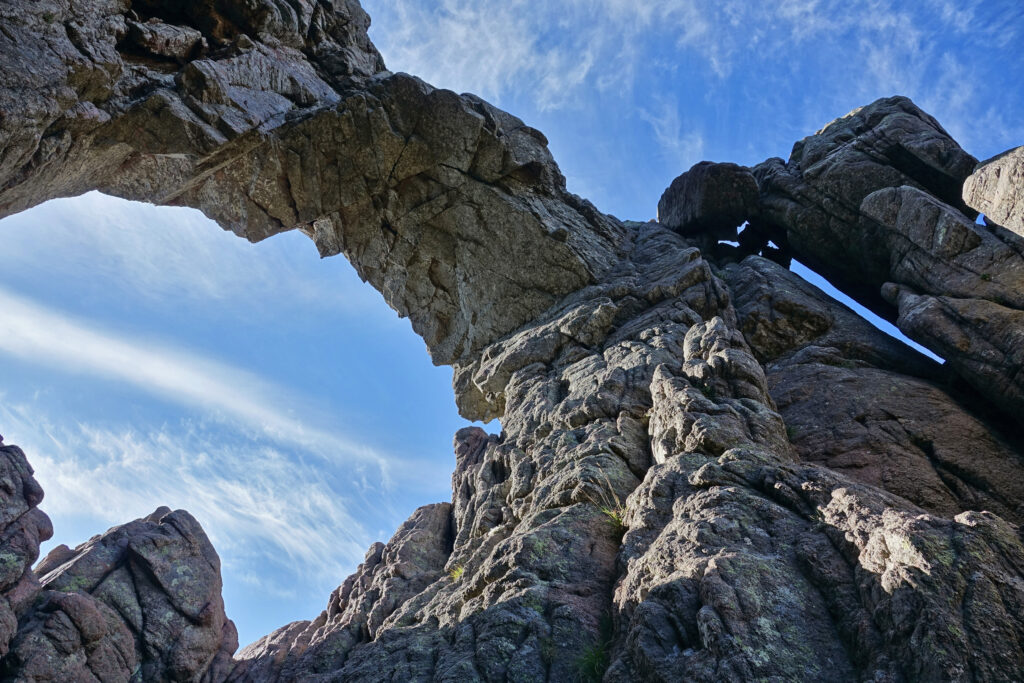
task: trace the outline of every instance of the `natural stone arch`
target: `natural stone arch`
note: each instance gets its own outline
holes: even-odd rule
[[[97,2],[56,12],[35,4],[8,10],[4,43],[4,146],[0,154],[0,217],[52,198],[97,189],[123,198],[199,208],[226,229],[255,242],[282,231],[298,229],[310,236],[323,256],[344,253],[357,269],[424,338],[436,363],[461,361],[532,318],[566,294],[594,281],[618,259],[627,238],[623,226],[565,190],[564,180],[549,153],[543,135],[478,98],[435,89],[410,75],[389,73],[365,33],[369,20],[358,4],[315,2],[301,4],[301,13],[285,2],[254,10],[237,1],[194,6],[174,19],[186,25],[162,23],[159,3]]]
[[[608,680],[897,679],[1005,678],[1024,667],[1024,549],[1018,536],[1020,452],[994,429],[984,447],[966,458],[954,432],[926,429],[936,421],[969,421],[978,435],[988,426],[941,386],[921,357],[865,328],[852,314],[763,258],[710,259],[689,239],[662,224],[624,224],[568,194],[539,134],[476,98],[433,89],[412,77],[387,73],[365,34],[367,19],[355,1],[212,0],[186,6],[112,0],[89,5],[6,6],[0,38],[4,57],[0,213],[95,188],[129,198],[194,206],[250,240],[299,227],[327,254],[342,252],[426,340],[436,362],[456,364],[456,391],[465,416],[505,416],[503,435],[467,429],[457,434],[453,501],[421,508],[338,589],[319,618],[286,626],[232,659],[229,621],[194,610],[186,614],[222,636],[201,641],[193,658],[152,647],[102,606],[111,598],[90,587],[62,600],[54,589],[76,584],[103,541],[57,557],[62,583],[32,584],[32,535],[46,531],[24,456],[6,449],[18,516],[17,582],[0,584],[5,664],[14,674],[52,663],[94,667],[130,637],[148,673],[215,680],[568,680],[580,674],[582,652]],[[810,213],[818,214],[813,169],[800,154],[825,150],[823,175],[858,177],[840,162],[877,137],[894,136],[897,150],[950,167],[906,188],[872,186],[845,209],[856,232],[863,210],[894,231],[921,229],[928,222],[884,215],[893,194],[921,200],[968,233],[952,191],[971,165],[946,134],[907,100],[886,100],[802,143],[790,163],[772,160],[757,171],[759,230],[796,250],[814,251]],[[868,443],[863,458],[883,459],[894,444],[943,491],[802,462],[794,445],[870,420],[883,448]],[[904,397],[877,415],[843,415],[822,405],[833,380],[857,387],[883,382]],[[112,532],[166,535],[167,511]],[[59,617],[84,638],[59,640],[42,624]],[[772,392],[786,381],[806,398],[780,408]],[[915,296],[894,284],[887,292],[899,310]],[[789,432],[785,419],[809,414],[804,435]],[[898,179],[898,159],[881,157],[878,170]],[[90,629],[89,609],[103,613],[108,629]],[[955,250],[927,257],[952,262],[966,252]]]

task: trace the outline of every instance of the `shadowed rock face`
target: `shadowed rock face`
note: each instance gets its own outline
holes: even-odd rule
[[[37,508],[43,497],[43,491],[32,475],[33,471],[21,449],[14,446],[4,446],[0,437],[0,560],[3,566],[0,570],[0,651],[5,655],[9,652],[10,644],[18,628],[18,619],[30,606],[39,588],[39,581],[31,569],[39,555],[39,545],[52,537],[52,528],[49,518]]]
[[[720,239],[731,240],[736,238],[737,228],[756,214],[758,203],[758,184],[748,169],[729,163],[699,162],[688,171],[675,179],[662,196],[658,205],[658,221],[667,227],[678,230],[685,235],[707,233]]]
[[[52,681],[128,680],[167,681],[197,680],[203,676],[223,678],[233,665],[231,657],[238,645],[236,628],[225,616],[221,595],[220,560],[197,521],[183,510],[172,512],[165,507],[142,519],[114,528],[73,550],[59,545],[34,570],[42,586],[31,607],[21,618],[18,632],[2,664],[6,676],[13,680]]]
[[[1020,428],[995,416],[1019,414],[1022,372],[1019,342],[1024,251],[1018,237],[996,226],[978,226],[960,197],[976,162],[906,98],[888,98],[833,122],[798,144],[789,162],[769,160],[751,172],[731,165],[699,165],[667,192],[672,226],[622,222],[602,214],[567,191],[542,135],[473,96],[442,91],[404,74],[388,73],[366,35],[368,19],[356,2],[92,3],[88,8],[16,3],[0,8],[0,211],[8,214],[53,197],[95,189],[163,204],[197,206],[225,227],[253,241],[297,227],[312,238],[323,255],[344,253],[390,304],[413,321],[435,360],[452,365],[459,412],[471,419],[502,418],[503,433],[491,436],[476,428],[459,431],[452,501],[419,508],[386,544],[376,544],[315,619],[285,626],[232,656],[237,641],[220,599],[219,563],[202,530],[187,513],[163,510],[97,537],[77,549],[60,548],[28,572],[50,527],[36,506],[42,495],[18,449],[2,449],[8,461],[0,508],[9,511],[0,549],[10,576],[0,582],[0,667],[14,680],[200,680],[223,681],[1013,680],[1024,669],[1024,519]],[[774,241],[949,360],[941,366],[866,324],[851,311],[769,259],[742,255]],[[740,250],[725,257],[715,244],[723,229],[751,221]]]
[[[1012,178],[1002,185],[977,181],[962,189],[977,164],[935,121],[905,98],[882,99],[826,126],[822,131],[796,144],[789,162],[772,158],[754,169],[761,188],[761,213],[773,237],[787,244],[792,253],[863,304],[896,323],[906,335],[932,349],[981,394],[1011,417],[1024,411],[1024,376],[1021,372],[1024,335],[1024,238],[996,225],[977,225],[961,194],[981,207],[983,194],[1004,205],[1012,204]]]

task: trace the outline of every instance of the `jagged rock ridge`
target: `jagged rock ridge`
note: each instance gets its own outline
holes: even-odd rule
[[[797,144],[789,161],[769,160],[754,169],[702,163],[672,184],[658,208],[664,223],[622,223],[568,192],[541,134],[477,98],[435,89],[411,76],[388,72],[366,35],[369,20],[356,1],[209,0],[185,5],[148,0],[67,5],[16,2],[0,7],[0,216],[90,188],[157,203],[191,205],[253,242],[289,228],[306,232],[324,255],[343,253],[425,339],[435,361],[454,365],[457,406],[468,419],[502,418],[502,435],[467,428],[456,435],[452,501],[420,509],[331,596],[323,615],[285,626],[241,651],[220,599],[219,560],[189,514],[163,509],[32,565],[50,529],[24,453],[4,447],[2,554],[6,573],[0,580],[0,667],[11,680],[395,681],[1014,680],[1024,668],[1023,435],[1015,422],[1024,401],[1024,240],[1014,232],[1021,188],[1013,154],[980,167],[936,122],[905,98],[885,99],[852,113]],[[795,256],[948,360],[940,365],[878,331],[782,266]],[[969,205],[991,214],[982,226]]]

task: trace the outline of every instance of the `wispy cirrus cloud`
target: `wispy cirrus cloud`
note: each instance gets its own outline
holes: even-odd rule
[[[387,484],[393,459],[345,435],[313,425],[313,421],[295,416],[315,414],[308,401],[252,373],[160,341],[121,335],[41,305],[0,288],[0,305],[4,318],[4,333],[0,335],[0,351],[30,362],[125,383],[143,392],[237,425],[275,441],[318,455],[327,462],[375,467]]]
[[[77,198],[53,200],[0,222],[0,239],[3,245],[4,269],[0,279],[9,283],[33,281],[44,263],[48,276],[77,281],[84,291],[100,283],[115,282],[125,294],[153,303],[173,301],[174,305],[207,306],[228,301],[244,315],[271,302],[285,301],[319,311],[356,312],[380,322],[393,320],[375,291],[352,278],[342,288],[334,277],[327,288],[325,273],[331,268],[348,269],[342,258],[321,262],[311,241],[297,233],[282,234],[255,246],[223,230],[197,210],[179,207],[158,207],[91,192]],[[279,248],[281,241],[298,242]]]
[[[1012,145],[1024,132],[1013,111],[986,101],[985,93],[1007,75],[993,67],[1000,59],[982,46],[1007,49],[1024,37],[1024,7],[1016,0],[969,1],[932,0],[909,4],[895,0],[775,0],[756,4],[742,0],[566,0],[555,4],[516,0],[446,0],[442,2],[366,0],[376,25],[371,32],[391,68],[409,71],[445,88],[476,92],[501,104],[529,101],[540,111],[594,107],[601,92],[631,98],[638,88],[657,87],[659,96],[677,98],[681,107],[692,106],[693,90],[710,99],[729,99],[748,78],[753,89],[772,88],[744,104],[775,124],[782,145],[792,143],[790,119],[807,134],[837,115],[882,96],[904,93],[932,112],[968,147]],[[788,111],[772,106],[773,98],[784,97]]]
[[[497,102],[526,81],[541,108],[556,108],[565,104],[590,75],[593,64],[593,52],[583,41],[573,41],[571,45],[549,43],[537,20],[537,8],[524,0],[504,2],[478,2],[474,0],[447,0],[433,5],[406,0],[386,5],[366,4],[377,24],[385,26],[378,40],[392,69],[408,71],[434,84],[461,92],[470,91]]]
[[[344,335],[365,313],[321,300],[295,307],[296,290],[280,280],[288,274],[301,281],[294,268],[283,268],[250,291],[232,284],[230,278],[260,270],[258,261],[231,261],[192,293],[195,307],[173,319],[185,321],[256,296],[260,325],[275,325],[286,312],[296,326],[280,347],[269,345],[264,355],[240,354],[251,369],[224,360],[225,346],[250,341],[226,333],[224,324],[206,337],[134,317],[135,306],[110,306],[136,289],[157,286],[148,305],[157,308],[181,304],[175,294],[199,278],[218,248],[190,263],[171,264],[161,273],[161,256],[132,274],[96,274],[98,291],[106,293],[107,306],[95,307],[103,322],[87,316],[75,284],[88,275],[88,260],[104,256],[104,243],[125,259],[146,256],[153,243],[130,240],[131,231],[175,226],[178,212],[138,207],[150,225],[90,224],[98,205],[77,200],[66,209],[80,214],[62,230],[61,254],[74,254],[75,224],[89,236],[80,250],[87,262],[71,266],[50,255],[67,273],[50,274],[45,254],[27,257],[33,246],[27,237],[17,251],[23,271],[40,275],[32,284],[9,274],[0,280],[0,365],[13,371],[0,389],[0,433],[24,448],[47,495],[41,507],[53,518],[57,542],[77,545],[105,528],[147,515],[160,505],[186,509],[198,518],[221,556],[229,610],[242,608],[241,639],[250,641],[286,621],[318,613],[328,593],[361,561],[370,541],[385,540],[416,505],[448,497],[447,446],[382,439],[354,394],[362,391],[357,380],[334,391],[292,381],[274,360],[312,347],[306,335]],[[341,364],[362,362],[362,358],[323,359],[316,350],[307,362],[333,376]],[[195,229],[246,245],[200,218]],[[43,304],[35,291],[51,276],[56,284]],[[202,288],[228,286],[222,297],[203,298]],[[380,301],[374,301],[372,314],[395,319]],[[369,336],[390,329],[373,323],[361,332]],[[254,362],[262,362],[282,380],[270,380]],[[311,287],[338,283],[337,277],[306,282]],[[171,252],[184,248],[172,240],[161,245]],[[38,209],[24,214],[29,222],[41,219]],[[16,294],[3,281],[23,288]],[[115,210],[126,204],[112,199]]]
[[[416,501],[445,499],[449,471],[427,452],[403,458],[369,445],[366,430],[346,431],[330,413],[299,393],[248,371],[165,340],[139,337],[71,316],[0,288],[0,309],[3,313],[0,356],[45,369],[42,392],[0,396],[0,433],[24,448],[46,495],[41,507],[53,518],[57,542],[77,545],[103,529],[147,515],[160,505],[186,509],[200,521],[222,558],[225,589],[247,613],[240,628],[243,640],[252,640],[289,619],[308,617],[321,609],[326,595],[356,568],[371,541],[386,540]],[[94,395],[99,408],[84,418],[67,413],[56,396],[65,388]],[[271,610],[252,607],[269,598],[277,602]]]
[[[656,140],[663,156],[667,157],[677,168],[684,170],[703,159],[705,150],[704,139],[700,132],[687,125],[677,104],[664,98],[654,97],[650,108],[639,109],[640,118],[651,126]]]
[[[226,575],[250,572],[258,566],[264,583],[284,591],[298,580],[311,581],[325,588],[334,587],[359,560],[373,539],[366,524],[378,521],[365,514],[365,492],[349,484],[346,472],[326,469],[317,461],[309,462],[265,441],[228,430],[214,422],[190,419],[153,429],[139,429],[126,425],[115,427],[52,421],[38,405],[1,405],[0,416],[6,429],[26,436],[20,439],[46,495],[41,507],[57,521],[90,519],[110,527],[146,515],[160,505],[186,509],[201,522],[224,561]]]

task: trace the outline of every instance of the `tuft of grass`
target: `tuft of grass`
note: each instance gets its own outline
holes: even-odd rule
[[[580,683],[600,683],[609,664],[607,648],[604,642],[598,642],[584,650],[576,662],[576,666]]]
[[[599,507],[602,513],[606,515],[610,523],[619,535],[625,534],[626,526],[624,518],[625,512],[625,508],[621,504],[614,507],[603,506]]]
[[[987,282],[992,280],[992,276],[988,273],[984,273],[980,275],[980,276],[982,280]]]
[[[465,572],[465,568],[463,565],[459,565],[450,570],[449,575],[450,579],[454,582],[457,582],[461,579]]]
[[[596,642],[583,650],[575,662],[578,675],[578,680],[582,683],[600,683],[609,666],[609,651],[612,643],[614,632],[614,626],[611,614],[606,611],[601,617],[599,629],[600,634]]]
[[[52,12],[45,12],[42,16],[43,20],[48,24],[53,24],[56,20],[56,15]]]
[[[625,521],[625,507],[615,491],[606,473],[602,471],[606,486],[601,492],[600,496],[596,499],[588,493],[587,497],[607,518],[614,531],[620,539],[627,529]]]
[[[540,657],[545,666],[550,667],[554,660],[555,659],[556,649],[554,640],[550,637],[541,638],[539,645]]]

